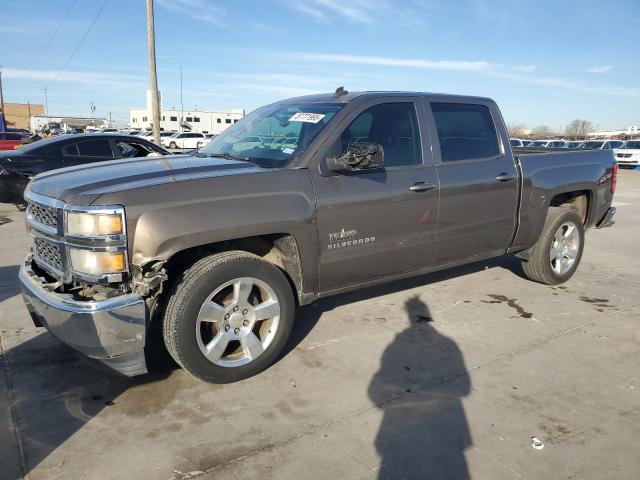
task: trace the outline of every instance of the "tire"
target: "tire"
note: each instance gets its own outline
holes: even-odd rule
[[[231,251],[205,257],[194,264],[183,273],[172,290],[163,317],[163,335],[168,351],[177,363],[198,379],[211,383],[230,383],[256,375],[271,365],[278,357],[286,345],[292,331],[295,314],[295,304],[292,289],[286,277],[277,267],[257,256],[243,251]],[[274,310],[273,302],[277,302],[278,314],[267,319],[253,321],[266,312],[264,305]],[[236,285],[252,284],[246,295],[238,292],[246,291]],[[204,355],[213,344],[211,359]],[[236,301],[238,297],[248,298],[246,302]],[[261,345],[257,349],[256,338]],[[218,320],[203,319],[205,317]]]
[[[177,145],[176,143],[172,141],[169,146],[169,148],[173,149],[177,149]]]
[[[584,247],[584,228],[581,217],[573,210],[561,207],[550,207],[541,233],[536,243],[528,251],[528,259],[523,261],[523,268],[526,275],[531,280],[545,284],[552,285],[560,284],[569,280],[577,269],[581,259]],[[569,226],[575,229],[569,233]],[[553,255],[552,248],[554,249],[555,255]]]
[[[196,150],[197,149],[201,148],[202,144],[202,142],[197,142],[196,146]]]

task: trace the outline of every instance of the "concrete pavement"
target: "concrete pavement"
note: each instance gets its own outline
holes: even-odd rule
[[[550,287],[524,280],[517,259],[507,257],[328,299],[300,310],[294,337],[285,356],[263,374],[236,384],[217,386],[201,383],[173,365],[158,341],[152,357],[153,374],[128,380],[101,372],[41,329],[34,328],[19,297],[15,276],[28,244],[20,213],[10,206],[0,206],[0,216],[9,222],[0,225],[0,333],[4,351],[0,379],[0,478],[65,479],[85,478],[108,479],[262,478],[287,479],[357,478],[502,479],[634,479],[640,476],[640,284],[640,262],[636,253],[640,234],[640,171],[622,171],[615,200],[619,210],[615,227],[588,232],[581,268],[567,285]],[[532,435],[544,442],[542,451],[531,448]]]

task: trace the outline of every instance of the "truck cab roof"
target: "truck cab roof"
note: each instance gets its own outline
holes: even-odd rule
[[[489,101],[493,102],[491,98],[484,97],[424,92],[401,91],[359,91],[355,92],[348,92],[339,96],[334,93],[322,93],[296,97],[290,98],[279,103],[309,102],[307,103],[349,103],[358,100],[360,101],[374,98],[389,97],[418,97],[422,96],[435,97],[450,100],[458,100]]]

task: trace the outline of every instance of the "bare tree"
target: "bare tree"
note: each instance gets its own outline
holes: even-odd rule
[[[511,138],[515,138],[528,135],[527,134],[528,130],[524,124],[520,124],[508,123],[507,126],[508,133]]]
[[[587,137],[587,134],[593,131],[593,125],[591,121],[580,119],[575,119],[566,126],[565,130],[565,134],[575,139]]]
[[[537,137],[549,137],[553,135],[552,129],[548,126],[546,125],[542,125],[544,126],[538,126],[533,128],[532,130],[532,134]]]

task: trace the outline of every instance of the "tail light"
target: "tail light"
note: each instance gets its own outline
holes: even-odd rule
[[[615,193],[617,185],[617,178],[619,167],[618,163],[616,162],[613,166],[612,171],[611,192]]]

